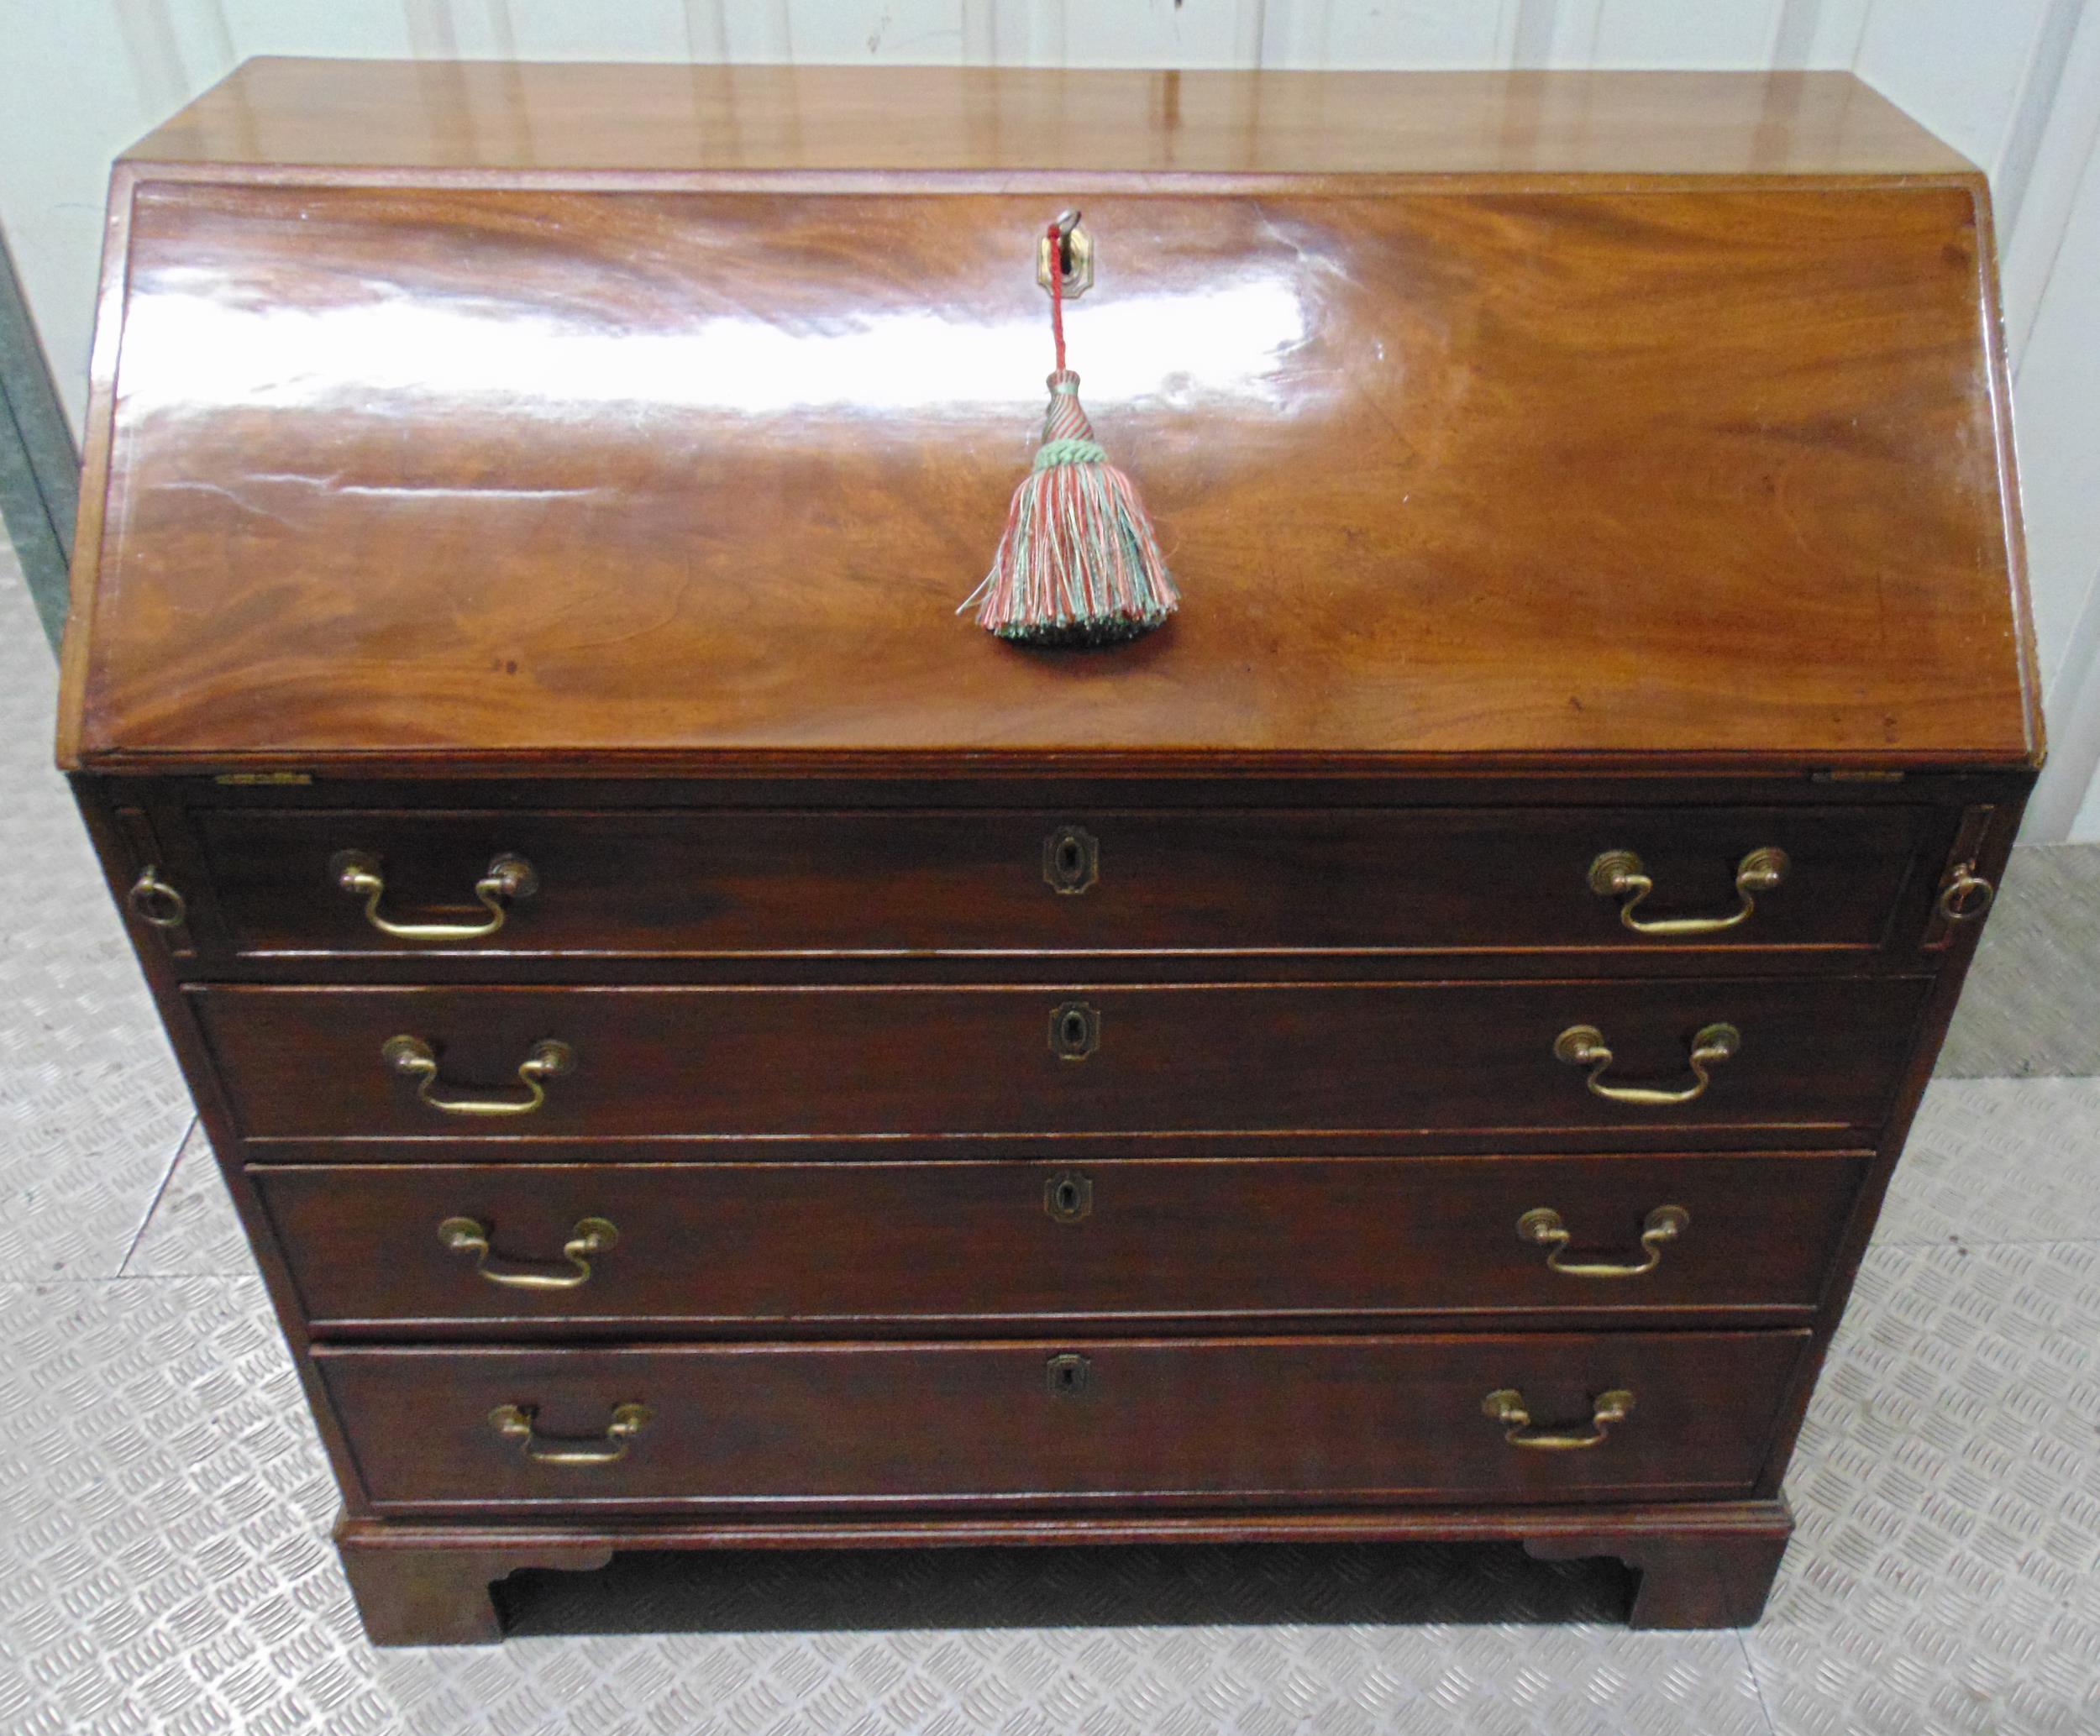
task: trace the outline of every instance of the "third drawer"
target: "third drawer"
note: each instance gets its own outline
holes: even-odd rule
[[[1699,1310],[1805,1319],[1818,1301],[1869,1159],[1845,1154],[1506,1158],[1111,1160],[1096,1162],[460,1164],[259,1167],[252,1172],[307,1315],[318,1332],[543,1324],[550,1330],[822,1332],[958,1323],[1147,1321],[1541,1313],[1563,1318],[1604,1311]]]

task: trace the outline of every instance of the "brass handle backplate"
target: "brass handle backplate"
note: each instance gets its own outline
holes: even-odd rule
[[[1564,1258],[1571,1236],[1557,1211],[1542,1207],[1526,1211],[1517,1222],[1519,1240],[1550,1249],[1546,1263],[1550,1270],[1579,1277],[1607,1279],[1639,1276],[1656,1269],[1662,1261],[1663,1245],[1678,1237],[1689,1225],[1690,1214],[1680,1205],[1660,1205],[1647,1214],[1639,1239],[1646,1257],[1635,1263],[1572,1261]]]
[[[633,1440],[651,1422],[652,1412],[641,1403],[627,1403],[614,1406],[603,1435],[580,1440],[543,1435],[536,1431],[537,1407],[503,1404],[488,1413],[488,1425],[500,1435],[518,1442],[522,1456],[532,1462],[553,1466],[591,1466],[614,1463],[626,1457]]]
[[[1047,837],[1043,846],[1042,872],[1045,883],[1062,896],[1084,894],[1098,880],[1099,842],[1084,828],[1074,825],[1058,827]]]
[[[441,1096],[438,1091],[438,1065],[433,1047],[421,1037],[398,1034],[382,1045],[381,1057],[394,1071],[417,1079],[417,1099],[435,1110],[451,1115],[487,1117],[518,1115],[538,1110],[546,1099],[543,1081],[567,1072],[574,1064],[574,1053],[565,1043],[549,1039],[535,1043],[517,1073],[528,1094],[521,1099]]]
[[[1991,908],[1995,898],[1995,886],[1976,874],[1972,860],[1958,863],[1945,877],[1936,901],[1940,915],[1950,924],[1979,920]]]
[[[183,926],[186,921],[186,904],[180,892],[159,877],[156,865],[144,868],[127,894],[127,902],[133,913],[156,929],[172,930]]]
[[[479,1275],[494,1283],[509,1288],[547,1290],[567,1290],[580,1287],[592,1277],[591,1258],[612,1249],[619,1239],[615,1225],[601,1217],[585,1217],[578,1221],[561,1252],[567,1269],[504,1260],[492,1252],[488,1226],[470,1217],[451,1217],[438,1225],[438,1238],[449,1251],[474,1253]]]
[[[1606,1083],[1603,1077],[1615,1059],[1596,1026],[1576,1025],[1562,1031],[1552,1049],[1556,1058],[1567,1064],[1588,1068],[1588,1088],[1597,1096],[1616,1103],[1648,1106],[1665,1106],[1690,1103],[1704,1094],[1710,1083],[1709,1068],[1738,1053],[1741,1046],[1740,1032],[1731,1025],[1718,1022],[1703,1026],[1694,1036],[1688,1062],[1695,1081],[1688,1087],[1667,1088]]]
[[[473,890],[489,915],[484,920],[469,924],[400,924],[381,915],[378,907],[386,889],[382,865],[377,858],[361,851],[344,851],[329,859],[329,873],[339,889],[349,896],[363,899],[363,915],[373,928],[394,938],[421,941],[443,941],[480,939],[492,936],[504,926],[511,901],[532,896],[539,888],[536,871],[524,858],[507,852],[495,857]]]
[[[1609,850],[1598,856],[1589,867],[1588,879],[1591,890],[1602,897],[1623,899],[1619,915],[1623,926],[1634,932],[1648,936],[1686,936],[1721,932],[1744,924],[1754,914],[1756,896],[1775,890],[1782,884],[1792,865],[1783,850],[1767,846],[1752,851],[1738,863],[1735,881],[1739,908],[1724,915],[1667,918],[1639,918],[1635,910],[1652,891],[1654,884],[1639,855],[1626,850]]]
[[[1520,1389],[1504,1388],[1490,1392],[1483,1402],[1483,1413],[1504,1427],[1505,1441],[1517,1448],[1550,1451],[1584,1450],[1599,1445],[1608,1440],[1610,1426],[1624,1420],[1635,1407],[1634,1395],[1626,1389],[1613,1389],[1598,1394],[1593,1401],[1593,1413],[1588,1432],[1578,1434],[1570,1430],[1535,1428]]]

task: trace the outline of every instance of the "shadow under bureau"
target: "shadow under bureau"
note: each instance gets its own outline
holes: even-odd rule
[[[1617,1555],[1637,1569],[1636,1623],[1706,1626],[1755,1620],[1786,1544],[1785,1464],[2040,760],[1983,178],[1847,76],[1079,74],[251,62],[118,165],[59,747],[260,1263],[344,1496],[338,1541],[369,1631],[385,1643],[495,1639],[491,1584],[520,1567],[591,1568],[619,1549],[1263,1539],[1519,1539],[1540,1556]],[[1039,412],[1043,318],[1033,239],[1063,205],[1083,207],[1099,277],[1068,317],[1096,425],[1145,490],[1186,603],[1168,628],[1121,648],[1061,653],[1000,644],[953,612],[984,569]]]

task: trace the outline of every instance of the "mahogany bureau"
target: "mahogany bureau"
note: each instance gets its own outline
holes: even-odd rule
[[[2041,758],[1984,180],[1847,76],[1089,74],[256,61],[246,66],[121,160],[114,181],[59,748],[266,1278],[344,1497],[338,1540],[369,1631],[382,1643],[494,1639],[492,1581],[638,1548],[1282,1539],[1496,1539],[1631,1565],[1639,1623],[1753,1621],[1785,1546],[1787,1458]],[[960,617],[1033,447],[1049,354],[1036,241],[1063,206],[1081,209],[1096,276],[1067,320],[1095,426],[1145,494],[1185,603],[1163,632],[1090,653],[1011,647]]]

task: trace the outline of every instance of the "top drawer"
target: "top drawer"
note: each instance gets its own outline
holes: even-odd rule
[[[543,811],[210,810],[195,815],[218,926],[235,955],[429,954],[690,956],[1494,951],[1677,952],[1707,947],[1876,949],[1887,942],[1934,811],[1921,806],[1792,808],[1298,809],[1122,810]]]

